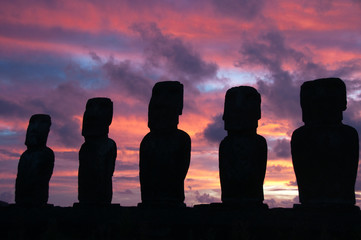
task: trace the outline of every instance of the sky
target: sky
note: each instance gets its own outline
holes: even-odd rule
[[[108,136],[116,142],[118,154],[113,179],[113,203],[119,203],[124,206],[135,206],[140,201],[139,172],[139,146],[142,139],[149,131],[147,124],[147,111],[153,85],[159,81],[179,81],[184,84],[184,106],[178,127],[188,133],[192,140],[191,162],[185,182],[186,206],[220,201],[220,187],[218,167],[218,145],[226,135],[222,119],[225,93],[230,87],[244,85],[253,86],[262,94],[262,117],[259,122],[258,133],[267,139],[268,149],[267,171],[264,184],[265,202],[271,207],[289,207],[298,202],[298,192],[290,152],[290,139],[293,131],[303,125],[299,100],[300,85],[305,81],[328,77],[339,77],[346,82],[348,97],[348,108],[344,113],[344,123],[361,130],[361,0],[325,0],[299,1],[277,0],[272,1],[230,0],[185,0],[181,1],[161,0],[129,0],[51,1],[3,0],[0,9],[0,200],[14,203],[14,188],[19,157],[27,149],[24,144],[26,130],[30,116],[37,113],[51,114],[52,124],[47,144],[55,152],[55,163],[53,175],[50,181],[49,202],[59,206],[71,206],[77,199],[78,152],[84,140],[81,134],[81,125],[87,99],[95,97],[109,97],[114,103],[114,115]],[[359,171],[356,188],[357,205],[361,206],[361,175]]]

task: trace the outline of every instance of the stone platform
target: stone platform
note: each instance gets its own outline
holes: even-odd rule
[[[1,239],[188,239],[309,239],[361,239],[361,213],[359,209],[308,209],[296,208],[292,209],[280,208],[223,208],[218,206],[205,205],[183,208],[163,208],[151,209],[135,207],[124,207],[115,204],[109,207],[96,208],[92,207],[57,207],[51,206],[44,208],[20,208],[13,205],[0,207],[0,233]]]

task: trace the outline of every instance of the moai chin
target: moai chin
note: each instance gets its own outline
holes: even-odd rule
[[[313,206],[317,207],[328,206],[353,206],[355,203],[355,193],[354,189],[357,173],[359,153],[359,143],[357,131],[353,128],[342,123],[342,112],[347,108],[346,87],[343,81],[338,78],[327,78],[304,82],[301,88],[300,98],[304,125],[293,132],[291,144],[292,159],[298,185],[299,193],[299,198],[302,206]]]
[[[86,108],[83,118],[82,134],[85,140],[79,152],[78,190],[78,196],[79,204],[90,205],[107,205],[111,204],[112,196],[112,178],[114,170],[117,153],[116,143],[112,139],[108,138],[109,126],[112,122],[113,110],[113,102],[108,98],[92,98],[87,101]]]
[[[265,176],[267,160],[267,143],[264,137],[257,134],[258,121],[261,117],[261,111],[260,107],[261,101],[261,97],[257,90],[252,87],[246,86],[232,87],[226,92],[223,118],[225,129],[228,134],[221,142],[219,148],[219,164],[220,178],[222,194],[221,198],[223,204],[228,205],[240,206],[244,205],[263,206],[267,206],[262,204],[264,199],[263,188],[263,184]]]
[[[191,139],[187,133],[177,128],[179,117],[182,113],[183,103],[183,85],[176,81],[157,82],[153,88],[148,111],[148,126],[151,130],[143,139],[140,146],[140,160],[139,164],[140,172],[141,197],[142,201],[141,206],[168,206],[179,207],[184,206],[184,182],[190,163]]]
[[[54,164],[54,154],[52,150],[46,146],[46,144],[51,124],[51,119],[49,115],[41,114],[36,114],[31,116],[27,130],[25,144],[27,146],[27,150],[21,155],[18,166],[15,190],[15,200],[16,204],[21,206],[36,207],[46,206],[48,201],[49,182],[53,172]]]

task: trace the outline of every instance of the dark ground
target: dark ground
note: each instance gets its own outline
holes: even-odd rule
[[[20,208],[13,205],[0,207],[0,239],[7,239],[309,239],[361,239],[361,213],[359,209],[290,209],[280,208],[266,209],[254,208],[228,209],[215,205],[199,205],[192,208],[175,209],[169,208],[148,209],[133,207],[121,207],[117,205],[101,208],[79,207]]]

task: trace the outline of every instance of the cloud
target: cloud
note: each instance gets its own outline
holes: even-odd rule
[[[267,204],[270,208],[279,207],[278,204],[275,199],[271,198],[273,199],[266,199],[265,198],[264,203]]]
[[[120,163],[120,166],[116,169],[120,171],[135,170],[139,170],[139,164],[126,164]]]
[[[357,178],[355,185],[355,191],[361,191],[361,179],[359,178]]]
[[[215,12],[220,13],[221,15],[229,17],[230,16],[243,19],[243,20],[250,21],[260,15],[264,5],[264,1],[262,0],[258,1],[246,0],[225,0],[221,1],[213,0],[212,3],[214,7]]]
[[[42,89],[47,88],[51,88],[55,84],[63,82],[65,78],[64,69],[68,63],[67,59],[62,56],[49,52],[30,50],[32,49],[16,52],[20,49],[16,49],[11,53],[4,52],[0,45],[0,54],[3,58],[0,62],[0,67],[7,70],[0,72],[0,82],[6,83],[6,87],[14,86],[15,85],[22,90],[23,94],[25,90],[32,91],[34,86],[36,86]]]
[[[95,52],[91,51],[90,50],[89,54],[92,60],[98,63],[101,63],[102,62],[102,58],[101,60],[100,56],[98,56]]]
[[[288,200],[283,200],[275,198],[267,199],[264,200],[264,203],[268,205],[271,208],[280,208],[278,207],[287,208],[292,208],[294,204],[295,204],[299,203],[298,196],[297,196],[292,199]]]
[[[4,149],[0,149],[0,154],[3,155],[4,155],[10,159],[17,158],[19,158],[20,157],[18,153]]]
[[[0,64],[6,67],[6,71],[2,71],[0,79],[3,90],[0,100],[0,113],[4,119],[11,119],[23,123],[28,121],[31,115],[39,113],[49,114],[52,119],[52,125],[50,131],[48,143],[50,147],[54,146],[79,147],[82,140],[80,132],[80,121],[75,117],[83,114],[85,107],[86,101],[92,93],[92,89],[84,89],[81,84],[98,70],[92,69],[82,69],[79,64],[70,60],[62,55],[57,55],[53,53],[45,53],[41,51],[30,50],[10,57],[6,57]],[[25,128],[20,135],[19,129],[9,129],[17,132],[17,145],[23,144],[25,137]],[[19,125],[23,129],[23,124]],[[6,136],[8,138],[15,136]]]
[[[179,38],[169,35],[164,35],[155,23],[138,23],[132,25],[131,29],[140,34],[141,38],[145,43],[145,54],[146,66],[154,68],[161,68],[165,70],[169,78],[173,80],[179,80],[185,84],[194,85],[198,82],[211,78],[215,78],[218,68],[216,64],[212,62],[207,62],[203,60],[199,54],[191,45],[186,43]]]
[[[361,101],[349,99],[347,104],[347,108],[343,115],[343,121],[344,123],[353,127],[359,132],[357,133],[361,133],[361,124],[359,112],[361,108]]]
[[[266,71],[265,75],[258,74],[257,89],[261,93],[263,106],[262,111],[269,117],[287,119],[294,123],[301,121],[301,110],[299,102],[299,97],[300,87],[303,82],[319,78],[332,77],[338,77],[345,78],[346,82],[359,72],[361,64],[360,59],[354,59],[338,63],[337,67],[328,69],[325,65],[314,61],[311,54],[307,54],[307,51],[300,51],[288,45],[285,38],[284,33],[277,30],[273,30],[257,36],[257,39],[251,38],[244,41],[240,50],[241,58],[236,64],[237,67],[245,67],[250,66],[258,68],[262,72]]]
[[[17,174],[17,170],[18,162],[20,158],[21,153],[16,156],[14,154],[14,157],[7,159],[2,156],[1,155],[0,164],[0,173],[10,174],[14,176]],[[13,184],[15,183],[15,179],[6,179],[4,178],[0,180],[4,185],[6,181],[10,181],[12,185]],[[25,147],[24,150],[25,152]]]
[[[66,152],[59,151],[55,152],[56,158],[67,159],[78,159],[78,150],[74,150],[76,151],[64,151]]]
[[[113,182],[117,182],[120,181],[120,182],[124,181],[131,182],[135,182],[139,183],[139,176],[131,177],[120,177],[116,176],[114,177],[113,178]]]
[[[0,115],[3,117],[8,117],[6,118],[13,117],[20,117],[18,116],[24,117],[29,115],[30,114],[29,110],[24,107],[22,107],[24,106],[13,101],[2,98],[0,98]]]
[[[134,69],[134,65],[136,65],[129,60],[126,60],[118,62],[111,58],[104,64],[103,68],[107,77],[111,80],[114,86],[116,86],[119,91],[128,96],[144,101],[148,101],[150,98],[152,88],[156,81],[152,81],[149,77],[147,77],[145,73],[142,69],[138,70]]]
[[[12,192],[8,191],[6,192],[2,192],[0,195],[0,200],[8,203],[14,202],[14,196]]]
[[[0,34],[1,36],[16,40],[20,39],[23,40],[25,39],[30,42],[50,42],[53,44],[81,45],[86,46],[91,49],[100,46],[110,50],[115,50],[121,48],[126,49],[130,47],[130,41],[124,35],[107,30],[93,31],[86,31],[89,29],[70,29],[69,26],[43,26],[35,24],[25,24],[10,22],[2,22],[0,25]]]
[[[281,171],[285,168],[283,166],[279,165],[270,165],[272,166],[267,166],[267,172],[274,173],[278,173],[283,172]]]
[[[56,88],[50,91],[41,99],[35,99],[31,101],[36,106],[40,107],[41,111],[50,115],[52,119],[52,125],[50,134],[54,134],[57,139],[57,144],[59,144],[68,147],[79,147],[82,142],[81,129],[81,124],[74,116],[82,116],[85,109],[86,102],[88,98],[89,94],[75,83],[71,82],[67,82],[59,85]]]
[[[291,156],[291,151],[290,144],[289,140],[285,139],[277,139],[276,145],[273,149],[277,157],[282,158],[290,158]]]
[[[212,143],[220,143],[226,135],[227,134],[225,130],[224,129],[224,122],[222,119],[222,114],[220,114],[213,117],[212,122],[207,125],[203,132],[203,137],[204,135],[205,139]]]
[[[310,1],[304,0],[300,2],[302,5],[308,8],[312,8],[316,10],[319,14],[323,14],[331,10],[333,10],[332,9],[334,5],[335,4],[333,0],[322,0]]]
[[[0,145],[3,147],[8,147],[12,149],[16,149],[18,147],[23,147],[24,145],[25,139],[25,135],[26,131],[25,130],[13,129],[15,130],[7,129],[3,129],[5,130],[0,130]],[[11,150],[7,152],[12,152]],[[6,155],[9,156],[10,158],[10,155]]]
[[[214,202],[218,201],[217,200],[216,198],[211,196],[210,194],[206,193],[200,194],[199,191],[195,191],[195,197],[198,202],[204,204],[208,204]]]
[[[120,194],[133,195],[134,193],[129,189],[127,189],[123,191],[118,191],[115,193]]]
[[[355,185],[355,191],[357,191],[361,192],[361,170],[360,163],[359,161],[358,171],[356,180]]]
[[[289,183],[287,183],[287,186],[296,186],[297,188],[298,185],[296,181],[289,181]]]
[[[298,96],[298,85],[294,83],[292,72],[284,69],[283,64],[287,62],[297,62],[304,61],[305,56],[300,52],[286,46],[285,40],[281,32],[274,30],[261,35],[258,39],[246,40],[239,51],[242,57],[235,66],[240,67],[246,65],[251,66],[255,66],[263,68],[269,72],[266,76],[265,79],[259,78],[257,82],[257,88],[262,96],[262,102],[266,102],[264,110],[267,114],[283,118],[294,118],[300,115]]]
[[[59,85],[52,89],[38,87],[39,94],[33,94],[28,91],[28,95],[17,97],[6,101],[2,100],[0,103],[4,110],[4,116],[10,117],[14,120],[18,120],[28,122],[31,115],[40,113],[49,114],[52,120],[52,124],[49,135],[49,140],[53,138],[57,145],[59,145],[70,147],[79,146],[82,140],[80,132],[80,122],[73,116],[82,115],[85,108],[87,93],[75,83],[71,82],[66,82]],[[23,142],[25,138],[25,131],[24,130],[23,135],[17,134],[19,142]],[[11,95],[11,91],[6,95]]]

